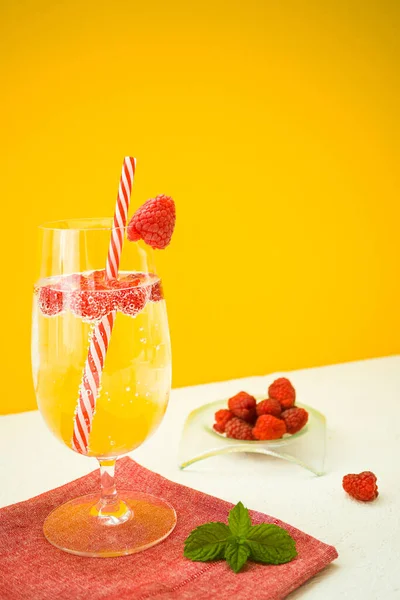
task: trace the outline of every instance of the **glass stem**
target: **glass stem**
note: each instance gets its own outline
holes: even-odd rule
[[[118,495],[115,483],[115,471],[116,459],[98,459],[100,470],[101,496],[100,501],[104,506],[109,505],[115,505],[118,501]]]
[[[121,525],[133,517],[133,512],[125,502],[119,499],[115,483],[115,469],[116,459],[98,459],[100,470],[100,475],[101,493],[100,498],[96,505],[91,510],[91,514],[101,521],[105,525],[110,526]]]

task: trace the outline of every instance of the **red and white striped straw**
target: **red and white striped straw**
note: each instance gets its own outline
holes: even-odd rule
[[[79,390],[79,396],[75,413],[72,443],[74,449],[81,454],[87,454],[93,418],[97,399],[101,384],[101,378],[108,347],[116,316],[116,311],[105,316],[95,325],[90,342],[89,349]],[[131,157],[125,157],[121,175],[106,265],[106,279],[117,278],[124,237],[124,230],[126,226],[131,193],[136,167],[136,160]]]
[[[124,229],[126,226],[131,193],[136,164],[136,160],[131,157],[125,157],[120,180],[116,205],[114,215],[113,227],[109,247],[106,266],[106,279],[117,278],[124,236]]]

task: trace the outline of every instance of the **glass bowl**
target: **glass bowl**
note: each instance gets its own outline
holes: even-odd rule
[[[281,439],[260,441],[235,440],[213,430],[214,416],[216,411],[227,407],[228,397],[201,406],[190,413],[185,422],[179,449],[179,468],[184,469],[197,462],[213,456],[235,452],[259,453],[280,458],[297,464],[317,475],[322,475],[324,467],[326,446],[326,420],[323,414],[311,407],[301,403],[296,403],[296,406],[306,409],[309,414],[309,418],[305,427],[295,434],[285,434]],[[256,400],[262,400],[265,396],[256,396]]]

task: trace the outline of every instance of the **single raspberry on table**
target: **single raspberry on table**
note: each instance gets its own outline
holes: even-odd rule
[[[214,429],[220,433],[221,433],[225,432],[225,428],[228,421],[232,419],[234,416],[232,412],[230,410],[226,409],[221,409],[216,412],[215,415],[216,425],[215,423]]]
[[[253,440],[252,428],[250,424],[237,417],[234,417],[228,421],[225,427],[225,432],[227,437],[242,440]]]
[[[273,416],[268,414],[269,415],[262,415],[258,418],[255,426],[252,431],[254,438],[258,440],[269,440],[280,439],[286,432],[286,426],[284,421]]]
[[[290,381],[286,378],[282,377],[277,379],[269,386],[268,391],[269,397],[279,401],[281,405],[282,409],[287,409],[292,407],[295,403],[296,393],[294,388]]]
[[[256,417],[256,399],[248,393],[242,391],[232,397],[228,401],[228,407],[232,412],[235,416],[246,421],[250,423],[254,422]]]
[[[157,197],[147,200],[135,213],[128,225],[127,232],[127,236],[130,241],[136,241],[143,239],[145,243],[156,249],[163,249],[167,247],[171,240],[176,220],[175,204],[172,198],[165,195],[159,195]]]
[[[258,416],[266,414],[270,414],[278,418],[281,416],[281,407],[280,402],[272,398],[268,398],[257,403],[256,410]]]
[[[305,409],[298,407],[294,407],[286,410],[282,413],[281,417],[285,422],[288,433],[293,434],[299,431],[304,427],[308,420],[308,413]]]
[[[349,474],[343,477],[342,485],[344,490],[351,496],[357,500],[367,502],[374,500],[379,495],[377,484],[376,485],[377,480],[376,476],[371,471],[365,471],[359,474]]]

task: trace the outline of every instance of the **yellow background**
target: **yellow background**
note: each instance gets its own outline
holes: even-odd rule
[[[133,206],[160,192],[174,195],[179,219],[172,246],[158,258],[167,293],[173,345],[175,386],[390,354],[400,351],[399,216],[399,49],[400,3],[396,0],[202,1],[78,1],[4,0],[0,1],[1,121],[0,169],[2,285],[1,305],[1,413],[35,408],[30,372],[31,287],[34,279],[36,226],[46,220],[112,213],[122,157],[132,153],[138,160]]]

